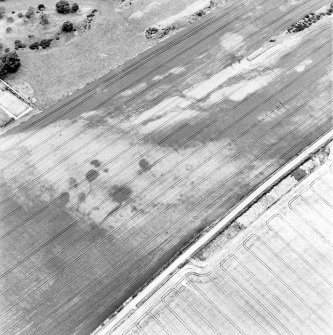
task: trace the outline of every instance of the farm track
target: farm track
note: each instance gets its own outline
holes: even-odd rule
[[[195,155],[200,155],[205,149],[204,143],[165,170],[164,174],[151,181],[146,177],[139,177],[148,183],[132,196],[141,197],[152,191],[157,193],[141,210],[148,210],[153,203],[171,198],[169,194],[172,187],[182,184],[188,179],[196,183],[187,191],[192,192],[242,157],[246,157],[243,165],[210,190],[205,201],[192,204],[170,222],[158,222],[167,212],[168,208],[157,207],[146,220],[139,219],[138,213],[123,220],[111,233],[115,236],[111,246],[104,247],[111,237],[107,235],[88,243],[100,229],[98,224],[79,230],[80,223],[89,216],[90,212],[57,228],[57,224],[69,209],[58,209],[52,201],[25,217],[19,217],[20,212],[18,208],[0,213],[1,237],[8,247],[1,254],[0,280],[4,285],[1,294],[1,331],[5,334],[20,334],[23,329],[25,334],[53,334],[89,333],[106,317],[154,273],[187,241],[193,237],[197,229],[206,225],[192,220],[228,211],[237,201],[234,196],[235,190],[243,190],[244,185],[235,183],[257,162],[263,162],[261,168],[257,167],[247,182],[251,187],[263,180],[281,165],[330,128],[332,118],[328,117],[332,101],[328,100],[312,115],[308,109],[308,104],[329,89],[331,84],[316,90],[319,80],[329,73],[331,56],[329,44],[323,43],[293,61],[295,53],[287,54],[281,58],[288,65],[276,79],[280,81],[300,62],[310,57],[316,61],[303,72],[260,99],[254,93],[222,114],[215,115],[195,131],[186,135],[174,148],[181,148],[206,131],[221,123],[217,136],[230,138],[227,143],[222,145],[206,159],[199,161],[197,166],[171,185],[167,176],[172,176],[178,167]],[[108,105],[116,96],[161,71],[167,71],[164,57],[171,63],[166,66],[171,67],[187,53],[200,49],[200,53],[208,48],[199,45],[228,27],[229,23],[219,24],[220,16],[212,16],[147,52],[124,69],[119,69],[75,94],[46,112],[32,119],[0,138],[3,145],[8,137],[17,136],[17,140],[10,149],[29,143],[46,126],[66,117],[75,119],[76,115]],[[23,183],[12,193],[6,193],[7,199],[0,200],[0,211],[12,200],[28,191],[35,183],[49,175],[66,162],[77,161],[78,165],[87,164],[94,156],[80,158],[80,151],[110,132],[118,133],[116,127],[126,121],[126,116],[105,129],[95,137],[63,158],[55,165],[43,171],[35,178]],[[88,126],[61,141],[53,150],[44,152],[43,148],[64,130],[74,126],[75,122],[71,121],[63,128],[53,133],[29,149],[39,157],[33,164],[37,166],[65,148],[78,136],[90,132]],[[269,126],[265,126],[266,118],[257,120],[257,110],[261,108],[271,108],[277,98],[283,95],[285,104],[293,104],[307,92],[308,96],[303,102],[280,116]],[[271,26],[264,26],[260,33],[275,29],[279,30],[309,10],[319,7],[322,1],[311,1],[286,15],[277,17],[273,12]],[[201,178],[194,177],[196,173],[204,171],[207,166],[226,149],[236,146],[238,150],[226,160]],[[109,182],[127,173],[139,159],[128,160],[127,165],[111,173],[104,182]],[[156,141],[155,146],[160,146],[182,133],[185,127],[181,126]],[[115,162],[132,149],[128,146],[110,160],[106,160],[96,169],[99,173],[109,164]],[[121,132],[114,142],[106,142],[105,146],[97,148],[99,154],[110,150],[117,141],[127,137],[131,132]],[[14,171],[12,177],[1,184],[2,188],[27,174],[29,170]],[[3,172],[25,160],[29,153],[25,153],[0,168]],[[151,103],[168,94],[190,76],[186,74]],[[143,91],[126,100],[126,104],[132,104],[157,84],[151,84]],[[321,37],[321,30],[310,33],[308,40],[299,47],[309,50],[311,38]],[[102,111],[98,119],[91,122],[97,125],[100,120],[112,115],[113,111]],[[160,156],[155,162],[160,164],[172,157],[169,152]],[[37,243],[27,244],[29,234],[41,236]],[[151,133],[138,138],[130,144],[135,145],[150,138]],[[56,175],[56,179],[47,187],[51,190],[65,175]],[[264,40],[263,33],[260,39],[252,44],[250,48],[257,48]],[[124,185],[129,186],[137,181],[138,177],[130,177]],[[147,105],[141,104],[136,110],[137,118]],[[107,94],[101,92],[99,100],[97,87],[110,90]],[[274,133],[279,140],[270,144],[269,137]],[[300,118],[291,128],[288,120]],[[136,220],[140,220],[134,229],[127,229]],[[141,155],[153,154],[155,148],[151,148]],[[154,134],[164,127],[169,121],[155,129]],[[50,273],[39,276],[44,270],[52,268]],[[210,111],[220,105],[219,101],[212,105]],[[186,62],[186,67],[192,63],[193,57]],[[162,57],[161,61],[155,63],[156,57]],[[121,205],[129,206],[130,199]],[[33,325],[29,325],[27,320],[33,320]],[[14,244],[8,244],[10,240],[16,240]],[[83,178],[77,185],[83,184]],[[96,205],[101,206],[106,200]]]

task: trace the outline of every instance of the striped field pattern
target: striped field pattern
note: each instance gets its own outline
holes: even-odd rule
[[[333,272],[332,267],[333,245],[333,166],[331,160],[309,177],[267,211],[247,229],[241,233],[231,242],[232,246],[221,247],[215,254],[199,264],[192,261],[177,273],[129,317],[121,326],[109,333],[117,335],[144,334],[148,335],[157,334],[177,335],[182,334],[240,334],[247,335],[262,334],[327,335],[333,333]]]
[[[326,0],[259,0],[231,1],[175,34],[48,109],[36,115],[0,136],[0,333],[7,335],[47,335],[89,334],[147,282],[184,247],[206,229],[225,216],[244,198],[303,150],[332,129],[332,16],[325,16],[306,30],[295,34],[287,34],[285,29],[304,15],[326,5]],[[246,245],[251,249],[252,238]],[[210,328],[205,322],[202,327]]]

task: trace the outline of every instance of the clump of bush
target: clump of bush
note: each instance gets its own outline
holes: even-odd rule
[[[10,33],[12,31],[12,27],[7,27],[6,30],[7,33]]]
[[[73,23],[69,21],[65,21],[62,26],[62,31],[65,32],[72,32],[74,28]]]
[[[71,7],[69,3],[67,0],[61,0],[56,3],[56,11],[61,14],[66,14],[71,13],[69,12],[75,13],[79,10],[79,6],[78,3],[74,2]]]
[[[85,19],[83,27],[85,28],[83,29],[90,29],[91,27],[91,23],[95,14],[98,10],[97,9],[93,9],[90,13],[86,15],[86,19]]]
[[[35,41],[37,42],[33,42],[33,43],[29,45],[29,48],[32,50],[38,50],[39,48],[39,42]]]
[[[71,10],[73,13],[77,12],[79,10],[79,6],[78,3],[73,3]]]
[[[2,78],[8,73],[13,73],[17,72],[17,71],[21,65],[21,62],[18,54],[14,51],[4,54],[1,58],[0,63],[0,77]]]
[[[38,50],[39,48],[40,47],[44,49],[45,49],[51,46],[51,42],[53,41],[52,37],[51,39],[43,39],[40,41],[36,41],[30,44],[29,47],[32,50]]]
[[[311,26],[312,24],[317,22],[319,20],[324,16],[327,15],[331,15],[333,12],[333,2],[328,9],[324,12],[318,13],[319,14],[311,13],[306,15],[300,20],[293,24],[287,29],[288,33],[296,33],[302,31],[307,28]]]
[[[68,1],[64,0],[60,0],[60,1],[56,3],[56,9],[58,13],[62,14],[66,14],[70,12],[70,5]]]
[[[15,40],[14,45],[15,45],[15,49],[18,50],[20,48],[25,48],[26,46],[26,44],[19,40]]]
[[[156,37],[159,31],[158,28],[154,27],[148,27],[145,32],[145,35],[147,39],[150,39]]]
[[[39,44],[40,44],[40,46],[44,49],[48,48],[49,46],[50,48],[51,42],[54,40],[52,39],[42,39]]]
[[[20,18],[23,18],[24,16],[25,15],[21,12],[20,12],[16,15]]]
[[[13,23],[14,22],[14,18],[12,16],[8,16],[7,18],[7,22],[9,23]]]
[[[194,13],[194,17],[195,16],[201,17],[205,15],[205,11],[203,10],[199,10],[198,12]]]
[[[21,65],[21,63],[20,59],[18,55],[15,51],[13,51],[6,54],[2,57],[2,62],[5,63],[6,68],[8,72],[13,73],[17,72],[17,71]]]

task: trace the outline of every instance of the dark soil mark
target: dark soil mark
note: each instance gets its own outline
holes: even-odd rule
[[[99,172],[93,169],[91,170],[90,170],[86,173],[86,177],[87,181],[91,183],[92,182],[98,178],[99,176]]]
[[[53,201],[53,205],[54,205],[58,207],[62,207],[64,206],[69,202],[70,196],[68,192],[63,192]]]
[[[78,186],[77,180],[73,177],[70,177],[68,183],[69,183],[69,187],[70,189],[75,188],[79,187]]]
[[[139,167],[141,168],[142,172],[145,172],[150,170],[152,166],[149,162],[149,161],[143,158],[143,160],[142,158],[139,162]]]
[[[86,198],[86,197],[85,193],[81,192],[80,194],[79,192],[78,199],[79,202],[84,202]]]
[[[97,168],[101,166],[101,162],[99,160],[95,159],[91,161],[90,164]]]
[[[124,185],[122,186],[115,185],[111,187],[109,191],[109,195],[112,199],[113,201],[118,203],[121,204],[126,201],[129,200],[133,192],[132,189]]]
[[[102,171],[106,173],[110,170],[107,168],[106,168]]]
[[[291,175],[293,177],[298,181],[300,181],[306,177],[307,175],[306,171],[301,168],[298,168],[292,172]]]

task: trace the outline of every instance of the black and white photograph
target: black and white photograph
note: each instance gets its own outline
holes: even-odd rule
[[[0,335],[333,335],[333,2],[326,0],[0,0]]]

